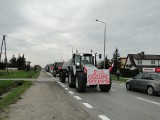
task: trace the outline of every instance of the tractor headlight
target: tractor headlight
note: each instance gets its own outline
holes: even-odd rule
[[[76,66],[80,66],[80,63],[76,63]]]

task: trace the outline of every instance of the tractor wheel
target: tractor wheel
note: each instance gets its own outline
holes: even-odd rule
[[[68,84],[70,88],[74,88],[75,86],[75,77],[73,73],[73,71],[69,71],[68,76]]]
[[[103,92],[109,92],[111,87],[111,85],[99,85],[99,89]]]
[[[84,73],[78,73],[76,79],[76,91],[79,92],[85,92],[86,88],[86,81],[85,78],[86,80],[85,75]]]
[[[61,82],[64,83],[65,83],[66,77],[65,72],[61,72]]]
[[[53,73],[53,77],[56,77],[56,71],[54,69]]]
[[[59,77],[61,83],[62,81],[62,72],[63,71],[59,72]]]

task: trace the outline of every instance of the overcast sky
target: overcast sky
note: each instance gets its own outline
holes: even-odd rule
[[[130,53],[138,53],[144,50],[146,54],[160,54],[160,0],[0,0],[0,34],[3,35],[7,35],[6,39],[7,45],[7,55],[10,60],[13,54],[17,57],[19,53],[22,55],[24,54],[27,61],[31,61],[31,65],[39,64],[43,67],[47,64],[56,61],[61,61],[61,57],[66,62],[71,56],[72,49],[69,45],[73,46],[74,53],[77,49],[79,53],[90,53],[91,49],[95,52],[103,54],[104,38],[104,24],[99,22],[94,21],[97,19],[106,22],[106,54],[110,60],[117,46],[121,57],[126,57]],[[1,36],[0,40],[2,40],[2,36]]]

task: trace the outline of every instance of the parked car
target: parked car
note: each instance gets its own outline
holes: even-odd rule
[[[160,91],[160,74],[156,73],[149,73],[145,72],[147,73],[141,73],[134,77],[135,78],[129,79],[126,83],[126,89],[129,90],[135,89],[140,90],[146,91],[149,95],[154,95],[155,93],[159,93]]]

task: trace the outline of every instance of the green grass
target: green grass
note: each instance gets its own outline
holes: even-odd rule
[[[13,71],[9,71],[9,73],[6,72],[8,71],[1,70],[0,73],[0,78],[37,78],[39,74],[40,71],[36,72],[32,70],[31,71],[19,70]]]
[[[128,78],[122,77],[120,75],[119,80],[118,80],[117,76],[113,75],[112,75],[111,74],[111,79],[116,81],[125,82],[129,79]]]
[[[11,90],[11,89],[21,85],[25,82],[21,80],[20,81],[6,80],[1,80],[0,83],[0,96],[5,93]]]
[[[25,92],[24,91],[32,85],[32,82],[30,81],[24,81],[24,84],[20,86],[17,87],[10,92],[8,93],[10,94],[8,94],[4,97],[0,99],[0,112],[1,112],[9,105],[14,103],[19,99],[20,99],[21,94]],[[0,119],[2,119],[1,117]]]

